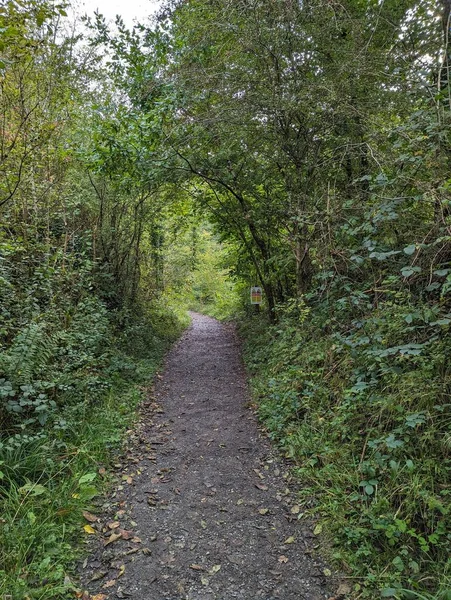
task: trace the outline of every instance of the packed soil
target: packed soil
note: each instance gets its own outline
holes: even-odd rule
[[[91,535],[92,552],[81,568],[86,598],[131,598],[135,600],[318,600],[331,597],[331,573],[316,556],[317,538],[300,515],[287,464],[275,452],[264,433],[260,432],[249,399],[245,372],[241,361],[239,344],[233,327],[199,314],[192,314],[192,324],[168,355],[164,371],[144,404],[137,430],[129,433],[128,448],[118,464],[116,489],[95,514],[86,514],[95,535]]]

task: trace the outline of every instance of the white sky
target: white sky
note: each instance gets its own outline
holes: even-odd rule
[[[130,27],[135,20],[140,21],[146,21],[148,17],[153,15],[158,9],[162,2],[159,0],[80,0],[76,3],[73,3],[77,13],[92,16],[95,10],[97,10],[104,15],[107,20],[113,20],[117,14],[121,15],[126,25]]]

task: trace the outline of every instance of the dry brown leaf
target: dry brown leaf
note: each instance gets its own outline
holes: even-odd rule
[[[280,557],[279,555],[278,562],[282,563],[286,563],[288,562],[288,558],[284,555],[281,555]]]
[[[115,584],[116,586],[117,581],[115,578],[114,580],[110,580],[105,583],[102,587],[105,588],[109,588],[114,586]]]
[[[109,537],[104,544],[104,546],[106,546],[112,543],[113,543],[122,537],[121,533],[112,533]]]
[[[109,529],[115,529],[119,527],[120,526],[120,522],[118,521],[112,521],[114,522],[110,522],[107,524]]]
[[[96,581],[105,577],[108,573],[108,571],[106,570],[99,570],[94,573],[90,581]]]
[[[300,506],[298,505],[294,505],[291,509],[291,513],[294,514],[299,514],[300,512]]]
[[[91,600],[107,600],[108,596],[104,594],[97,594],[93,596],[92,595]]]
[[[262,515],[266,515],[269,511],[269,509],[267,508],[262,508],[258,509],[259,514]]]
[[[268,486],[263,484],[256,483],[255,486],[258,489],[263,491],[267,491],[268,490]]]
[[[191,564],[190,567],[191,569],[196,570],[203,571],[204,569],[205,568],[198,564]]]
[[[83,515],[86,520],[92,523],[99,521],[99,517],[87,511],[83,511]]]
[[[257,469],[253,469],[253,471],[257,474],[260,479],[265,479],[264,475]]]
[[[128,531],[123,529],[119,529],[118,531],[121,535],[124,540],[128,540],[134,537],[134,533],[132,531]]]

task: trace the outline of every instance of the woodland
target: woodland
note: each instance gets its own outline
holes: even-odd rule
[[[73,598],[77,591],[73,571],[87,532],[82,514],[108,484],[108,467],[133,421],[145,384],[153,377],[167,348],[188,324],[187,308],[238,322],[257,412],[269,435],[289,459],[298,482],[302,516],[314,518],[320,549],[350,583],[350,598],[451,599],[451,335],[451,0],[170,0],[154,19],[127,28],[119,16],[112,26],[101,16],[73,20],[67,3],[54,0],[5,0],[0,9],[0,592],[15,600]],[[262,286],[265,302],[258,313],[249,304],[249,287]]]

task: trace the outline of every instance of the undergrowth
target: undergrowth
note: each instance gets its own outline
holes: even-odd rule
[[[293,471],[300,481],[299,495],[305,514],[319,518],[318,529],[329,539],[332,558],[353,583],[353,598],[421,598],[425,600],[451,598],[451,506],[450,502],[451,448],[450,374],[448,361],[450,342],[447,323],[440,323],[425,311],[417,310],[418,329],[410,328],[405,308],[388,302],[364,317],[351,322],[341,315],[317,306],[312,308],[294,301],[285,307],[278,325],[270,326],[258,317],[243,322],[241,328],[245,343],[245,354],[260,415],[272,438],[278,442],[293,463]]]
[[[43,600],[73,598],[74,583],[71,574],[85,536],[82,512],[89,509],[94,498],[102,491],[108,478],[108,465],[121,443],[123,434],[133,421],[142,395],[141,385],[151,381],[170,342],[178,336],[185,323],[155,306],[151,313],[138,317],[125,314],[115,317],[119,327],[110,325],[110,318],[100,302],[92,301],[80,306],[69,327],[59,331],[40,324],[33,324],[19,332],[1,358],[3,377],[1,385],[3,431],[0,444],[0,596],[9,595],[14,600]]]

